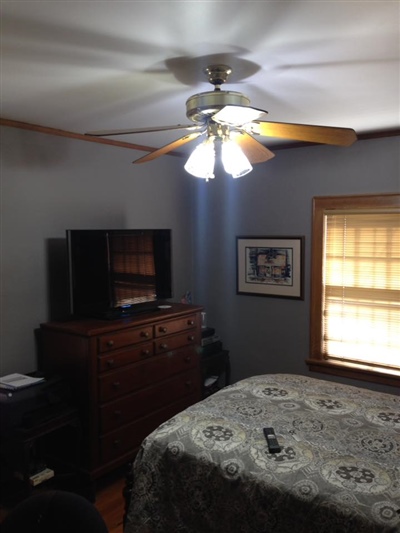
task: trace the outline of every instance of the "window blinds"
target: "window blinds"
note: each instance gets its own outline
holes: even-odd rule
[[[400,212],[356,212],[326,212],[324,222],[323,334],[323,352],[325,357],[397,369],[400,369]]]

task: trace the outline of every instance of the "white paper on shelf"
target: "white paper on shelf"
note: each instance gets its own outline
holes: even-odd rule
[[[209,387],[215,383],[218,379],[218,376],[209,376],[209,377],[205,379],[204,384],[205,387]]]
[[[15,390],[33,385],[38,383],[44,381],[44,377],[34,377],[17,373],[13,373],[2,377],[0,377],[0,387],[10,390]]]

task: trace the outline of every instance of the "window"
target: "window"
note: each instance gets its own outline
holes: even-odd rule
[[[369,196],[316,197],[313,201],[313,229],[311,295],[311,355],[307,362],[311,370],[393,385],[400,385],[400,194],[386,194]]]

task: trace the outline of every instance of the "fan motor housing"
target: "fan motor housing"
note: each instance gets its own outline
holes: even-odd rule
[[[250,101],[248,97],[239,92],[214,90],[214,91],[199,93],[192,96],[186,101],[186,114],[189,119],[196,123],[205,123],[208,118],[227,105],[233,105],[246,107],[250,105]]]

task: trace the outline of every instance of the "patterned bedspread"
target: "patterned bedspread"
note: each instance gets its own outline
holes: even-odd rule
[[[170,419],[145,439],[133,467],[134,485],[124,533],[263,533],[345,533],[400,532],[400,397],[312,378],[287,374],[273,374],[249,378],[227,387]],[[274,428],[278,439],[283,448],[280,453],[270,455],[262,430],[266,426]]]

